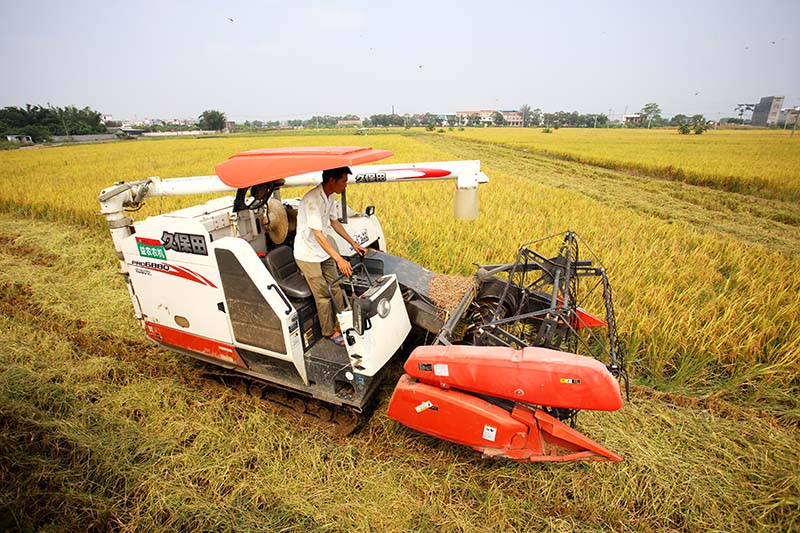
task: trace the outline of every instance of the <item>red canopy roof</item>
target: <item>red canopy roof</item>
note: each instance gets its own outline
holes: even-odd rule
[[[252,150],[238,153],[216,166],[216,172],[222,182],[233,188],[243,188],[300,174],[345,166],[358,165],[387,158],[394,154],[390,151],[374,149],[370,147],[294,147]]]

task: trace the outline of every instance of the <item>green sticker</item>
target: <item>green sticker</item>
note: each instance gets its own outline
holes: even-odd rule
[[[166,255],[164,247],[160,241],[152,239],[137,238],[136,241],[140,256],[152,259],[159,259],[166,260]]]

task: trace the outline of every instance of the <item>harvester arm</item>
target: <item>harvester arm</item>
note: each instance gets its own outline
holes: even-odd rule
[[[474,219],[478,217],[478,185],[489,182],[488,176],[480,170],[480,160],[466,160],[464,161],[430,162],[399,164],[382,164],[355,166],[351,167],[352,175],[349,176],[348,184],[407,182],[414,181],[457,180],[454,201],[454,214],[456,219]],[[285,178],[285,187],[300,187],[321,184],[321,172],[311,172]]]

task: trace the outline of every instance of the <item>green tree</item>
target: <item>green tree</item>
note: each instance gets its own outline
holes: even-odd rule
[[[644,120],[648,123],[648,127],[650,127],[653,121],[660,123],[661,119],[660,115],[661,111],[657,103],[652,102],[648,103],[642,108],[640,113],[644,116]]]
[[[711,121],[707,121],[703,115],[695,115],[693,118],[693,122],[692,129],[696,135],[699,135],[710,129],[712,124]]]
[[[474,114],[469,115],[467,119],[467,126],[471,127],[475,127],[480,126],[481,122],[481,120],[480,115],[476,114],[472,113]]]
[[[535,108],[532,112],[530,121],[532,126],[537,126],[541,125],[542,121],[542,110],[539,108]]]
[[[33,142],[41,142],[49,140],[50,136],[50,132],[45,126],[33,125],[29,125],[17,130],[18,134],[28,135],[32,138]]]
[[[671,118],[669,122],[670,127],[671,126],[679,126],[684,123],[686,123],[689,121],[689,117],[683,114],[677,114]]]
[[[523,119],[523,127],[529,127],[532,123],[532,112],[531,108],[528,104],[524,104],[520,107],[519,111],[522,115]]]
[[[496,111],[493,115],[493,121],[494,125],[499,126],[503,126],[507,123],[503,115],[498,111]]]
[[[734,109],[738,112],[741,123],[745,123],[744,122],[743,116],[745,112],[755,110],[756,104],[739,103]]]
[[[225,128],[226,118],[224,113],[216,110],[205,110],[198,118],[198,126],[203,130],[211,130],[220,131]]]
[[[42,138],[46,135],[69,135],[103,133],[107,130],[100,113],[87,107],[79,109],[74,106],[68,106],[64,108],[27,104],[24,108],[16,107],[7,107],[0,110],[0,119],[6,126],[6,130],[10,133],[22,133],[25,128],[35,127],[32,137]]]

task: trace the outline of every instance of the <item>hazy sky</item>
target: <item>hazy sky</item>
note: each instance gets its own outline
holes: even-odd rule
[[[120,119],[197,117],[204,109],[220,109],[233,120],[306,118],[314,114],[355,114],[396,113],[447,112],[476,109],[515,109],[525,103],[545,111],[574,110],[585,113],[637,111],[647,102],[658,102],[664,115],[704,113],[709,119],[734,115],[735,104],[757,102],[761,96],[785,95],[785,107],[800,105],[800,0],[724,1],[683,0],[577,1],[327,1],[102,1],[1,0],[0,106],[35,104],[87,106]]]

